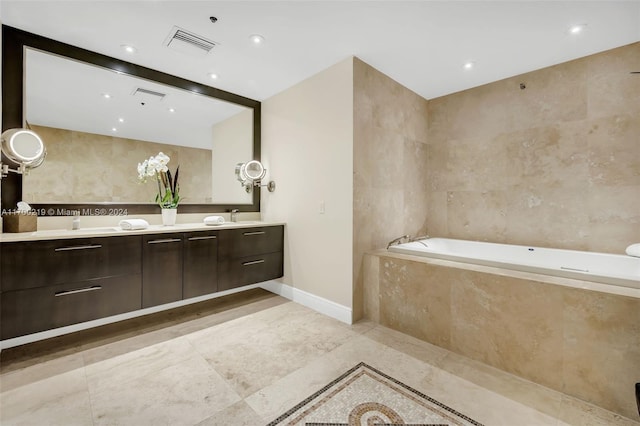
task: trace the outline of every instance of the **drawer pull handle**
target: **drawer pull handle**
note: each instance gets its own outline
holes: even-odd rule
[[[250,261],[242,263],[243,266],[247,266],[264,263],[266,261],[263,259],[260,260]]]
[[[148,244],[157,244],[164,243],[181,242],[182,240],[178,238],[168,238],[170,239],[166,239],[154,240],[148,241]]]
[[[102,245],[98,244],[94,244],[96,245],[89,245],[75,246],[63,247],[55,248],[55,252],[64,251],[80,250],[91,249],[97,249],[102,247]]]
[[[262,235],[266,233],[263,231],[258,231],[254,232],[244,232],[243,235],[245,236]]]
[[[98,285],[89,287],[65,291],[55,292],[55,297],[63,296],[81,293],[94,291],[103,289],[102,288],[102,287]]]
[[[214,236],[202,236],[200,237],[192,237],[188,238],[189,241],[204,240],[211,239],[215,239],[218,237]]]

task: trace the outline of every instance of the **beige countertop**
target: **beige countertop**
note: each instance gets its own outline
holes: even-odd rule
[[[151,225],[147,228],[143,230],[124,230],[118,226],[92,227],[80,228],[79,230],[61,229],[44,230],[32,232],[14,233],[4,233],[0,234],[0,242],[16,242],[45,240],[116,236],[137,235],[166,233],[218,230],[224,229],[247,228],[267,226],[286,225],[281,222],[247,221],[239,221],[237,222],[226,222],[220,225],[206,225],[202,222],[177,224],[173,226],[155,225]]]

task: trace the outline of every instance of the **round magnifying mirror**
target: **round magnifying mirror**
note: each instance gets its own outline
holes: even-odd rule
[[[245,164],[244,172],[248,179],[250,179],[253,181],[258,181],[264,178],[266,171],[263,166],[260,162],[256,160],[252,160]]]
[[[42,139],[33,131],[24,129],[11,129],[2,133],[2,151],[7,158],[18,165],[24,164],[26,167],[34,168],[40,165],[44,159],[46,152]]]

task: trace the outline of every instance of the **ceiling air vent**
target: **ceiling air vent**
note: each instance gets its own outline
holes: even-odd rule
[[[158,102],[163,100],[167,96],[163,93],[158,92],[138,87],[133,90],[131,94],[135,97],[141,102],[145,103],[152,102]]]
[[[169,35],[165,41],[165,45],[170,48],[185,53],[191,54],[206,55],[219,43],[214,42],[203,37],[187,31],[174,25]]]

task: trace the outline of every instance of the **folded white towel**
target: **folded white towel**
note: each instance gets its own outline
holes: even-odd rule
[[[204,218],[204,223],[207,225],[219,225],[224,224],[225,220],[222,216],[209,216]]]
[[[639,257],[640,257],[640,243],[636,243],[631,245],[626,248],[626,254],[630,256]]]
[[[141,230],[149,228],[149,223],[143,219],[126,219],[119,222],[119,226],[124,230]]]

